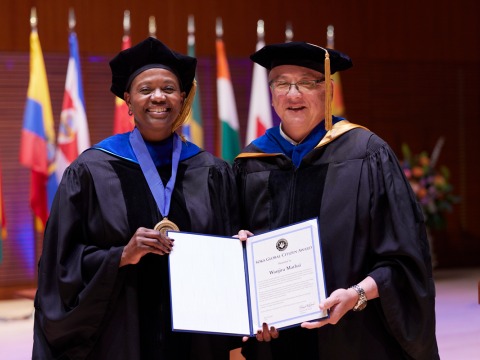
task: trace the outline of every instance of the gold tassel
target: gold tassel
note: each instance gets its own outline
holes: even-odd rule
[[[326,54],[325,55],[324,67],[325,75],[325,129],[329,132],[332,128],[332,90],[330,68],[330,61],[329,54],[327,50],[325,50]]]
[[[173,124],[172,127],[172,133],[176,131],[178,129],[185,123],[186,123],[189,118],[190,113],[191,113],[193,102],[195,95],[197,87],[197,83],[195,79],[192,84],[192,87],[187,97],[184,102],[183,106],[177,118]],[[185,141],[184,136],[180,135],[184,141]]]

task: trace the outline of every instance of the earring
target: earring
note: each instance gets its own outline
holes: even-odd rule
[[[131,116],[133,115],[133,113],[131,109],[129,107],[128,111],[128,115]]]

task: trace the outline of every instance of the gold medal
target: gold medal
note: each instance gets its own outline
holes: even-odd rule
[[[166,232],[170,230],[177,231],[179,231],[179,229],[177,225],[173,222],[167,219],[169,218],[165,217],[160,221],[160,222],[155,225],[154,230],[160,231],[163,235],[166,235]]]

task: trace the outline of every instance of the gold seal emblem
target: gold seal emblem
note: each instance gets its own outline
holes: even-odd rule
[[[155,225],[154,230],[160,231],[163,235],[166,235],[166,232],[170,230],[177,231],[179,231],[179,229],[177,225],[173,222],[167,219],[169,218],[165,217],[160,222]]]

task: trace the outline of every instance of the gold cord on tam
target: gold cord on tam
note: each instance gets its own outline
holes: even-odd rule
[[[177,118],[173,124],[172,127],[172,133],[176,131],[178,129],[185,123],[186,123],[189,118],[192,108],[193,102],[195,95],[197,87],[197,83],[195,79],[192,84],[192,86],[188,95]],[[182,140],[184,140],[183,136],[182,135]]]
[[[325,50],[324,70],[325,80],[325,129],[329,132],[332,128],[332,89],[330,69],[330,61],[329,54],[327,50]]]

